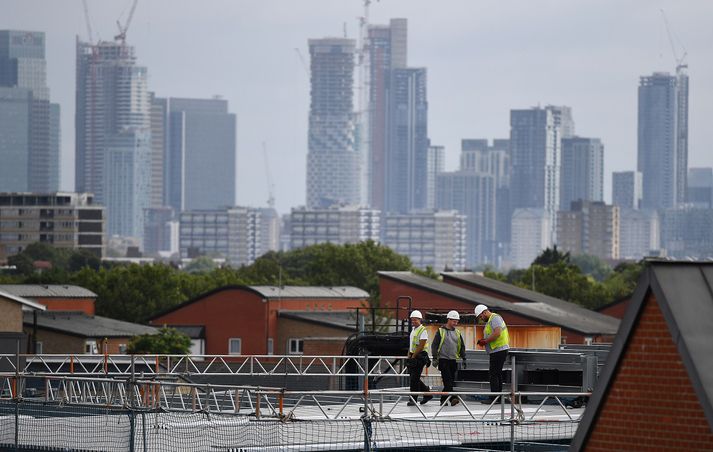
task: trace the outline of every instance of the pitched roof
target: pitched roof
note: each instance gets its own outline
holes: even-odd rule
[[[30,284],[7,284],[0,285],[0,289],[17,296],[31,298],[97,298],[98,295],[89,290],[79,286],[69,285],[52,285]]]
[[[572,443],[572,450],[579,450],[586,442],[610,387],[631,336],[635,330],[649,291],[653,293],[666,321],[670,334],[674,341],[711,428],[713,428],[713,331],[713,262],[684,262],[649,260],[647,267],[643,272],[622,323],[621,331],[617,336],[593,394]]]
[[[354,311],[301,311],[279,310],[279,317],[303,321],[329,327],[342,329],[349,332],[356,332],[356,319]]]
[[[569,302],[550,297],[530,302],[510,302],[440,281],[406,272],[379,272],[379,275],[443,295],[476,305],[482,303],[498,311],[510,311],[520,316],[534,319],[543,323],[554,325],[586,335],[616,335],[620,322],[616,318],[595,312]]]
[[[123,321],[99,316],[90,316],[82,312],[52,311],[37,314],[37,324],[39,328],[57,331],[68,335],[93,338],[129,337],[142,334],[157,334],[159,329],[152,327]],[[30,326],[34,323],[32,314],[25,313],[24,324]]]
[[[7,291],[3,290],[3,286],[0,286],[0,298],[7,299],[18,303],[22,305],[22,310],[35,310],[42,311],[47,310],[45,306],[32,300],[27,299],[20,296],[15,295]]]
[[[249,288],[257,292],[265,298],[274,299],[282,298],[295,299],[303,298],[310,299],[328,298],[347,299],[365,299],[369,297],[369,293],[356,287],[344,286],[325,287],[311,286],[249,286]]]

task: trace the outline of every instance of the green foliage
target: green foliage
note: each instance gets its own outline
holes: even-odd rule
[[[575,265],[585,274],[591,276],[598,281],[605,281],[613,272],[612,267],[598,257],[592,255],[583,254],[570,257],[570,262]]]
[[[218,267],[211,257],[205,256],[201,256],[190,260],[192,261],[185,266],[184,270],[189,273],[208,273],[214,270]]]
[[[560,252],[557,248],[557,245],[554,245],[552,249],[548,248],[543,251],[535,260],[532,265],[548,266],[560,263],[569,264],[570,258],[570,252],[564,253]]]
[[[156,334],[146,334],[135,336],[131,339],[127,347],[127,353],[132,354],[186,354],[190,351],[191,339],[186,335],[172,328],[164,327]]]

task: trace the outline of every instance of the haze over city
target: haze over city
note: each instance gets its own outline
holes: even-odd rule
[[[679,59],[684,53],[690,79],[689,167],[713,166],[713,129],[706,126],[713,114],[713,3],[704,1],[523,1],[511,2],[453,1],[441,3],[412,0],[385,0],[371,4],[369,23],[386,25],[392,17],[408,18],[408,65],[427,68],[429,138],[432,144],[446,146],[446,170],[456,169],[461,138],[509,138],[509,110],[549,104],[571,106],[578,135],[600,137],[605,149],[605,200],[611,201],[611,171],[636,170],[637,90],[639,77],[658,71],[674,72],[676,63],[660,10],[665,12]],[[237,204],[259,206],[267,203],[268,189],[261,145],[265,141],[275,189],[276,207],[281,213],[304,203],[310,85],[309,75],[298,54],[309,64],[308,39],[328,36],[358,38],[358,17],[363,14],[362,1],[223,1],[219,2],[139,1],[126,40],[136,49],[137,63],[148,68],[148,89],[163,97],[224,98],[237,116]],[[86,26],[81,1],[0,1],[0,28],[45,32],[47,72],[52,101],[62,105],[62,190],[74,190],[75,38],[86,40]],[[126,19],[131,1],[87,1],[95,37],[111,41],[117,32],[115,21]]]

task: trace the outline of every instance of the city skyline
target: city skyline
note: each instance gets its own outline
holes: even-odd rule
[[[393,17],[409,19],[409,65],[428,68],[429,138],[446,149],[446,170],[456,169],[461,139],[476,136],[492,138],[508,136],[509,110],[549,104],[570,106],[575,113],[578,134],[600,138],[605,148],[605,201],[610,202],[611,172],[636,169],[636,91],[639,77],[658,71],[675,72],[675,63],[659,9],[666,11],[680,58],[685,45],[690,79],[690,120],[689,167],[713,166],[713,132],[704,126],[713,109],[713,69],[710,56],[713,33],[709,26],[713,5],[694,1],[681,5],[671,1],[587,2],[524,2],[506,5],[454,1],[447,8],[436,8],[425,2],[391,0],[371,4],[370,23],[384,25]],[[362,2],[241,2],[201,4],[182,3],[178,9],[165,2],[139,2],[126,42],[136,48],[138,64],[149,68],[149,89],[161,97],[210,97],[221,94],[231,105],[238,118],[237,204],[263,206],[269,198],[260,143],[266,142],[279,212],[305,203],[304,176],[306,169],[309,79],[294,48],[307,57],[306,39],[343,35],[344,22],[350,39],[358,36],[356,17],[362,14]],[[43,15],[36,14],[39,2],[0,1],[0,28],[46,32],[48,85],[62,109],[62,190],[74,190],[74,36],[87,37],[81,1],[64,1],[42,4]],[[114,20],[124,20],[131,2],[89,1],[93,32],[110,41],[115,33]],[[577,39],[568,39],[575,30]]]

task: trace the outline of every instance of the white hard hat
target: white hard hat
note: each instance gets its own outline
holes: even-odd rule
[[[411,312],[410,317],[411,318],[416,318],[423,319],[423,317],[420,311],[419,310],[415,310]]]
[[[454,310],[450,310],[447,315],[447,319],[451,319],[460,320],[460,317],[458,312]]]
[[[486,305],[480,304],[476,306],[474,312],[476,316],[477,317],[485,311],[489,309],[488,308]]]

